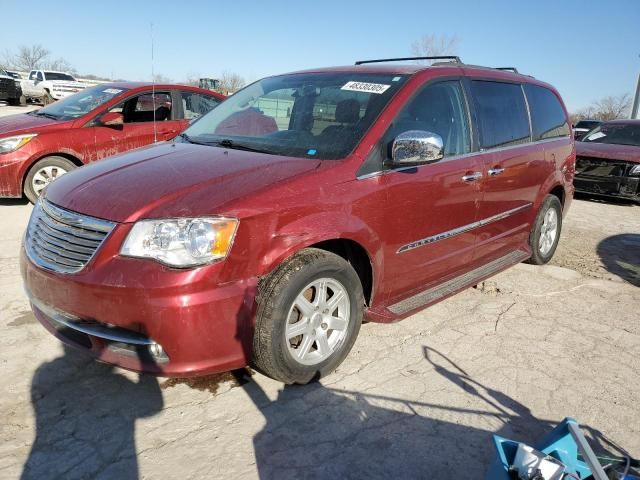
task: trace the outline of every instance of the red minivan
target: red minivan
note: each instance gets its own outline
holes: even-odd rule
[[[0,197],[26,197],[33,203],[50,182],[71,170],[90,162],[163,140],[170,140],[187,127],[190,121],[207,113],[226,97],[207,90],[181,85],[156,85],[148,83],[120,82],[96,85],[41,109],[24,114],[13,115],[0,118]]]
[[[63,341],[91,352],[100,360],[133,370],[171,376],[191,376],[249,366],[285,383],[305,383],[333,371],[353,347],[363,319],[375,322],[395,322],[524,260],[540,265],[549,261],[557,247],[562,221],[572,199],[575,150],[566,110],[554,87],[530,77],[503,70],[465,65],[456,57],[430,66],[365,64],[273,76],[250,84],[194,123],[174,141],[141,149],[78,169],[50,185],[34,208],[24,241],[20,267],[33,310],[43,326]]]

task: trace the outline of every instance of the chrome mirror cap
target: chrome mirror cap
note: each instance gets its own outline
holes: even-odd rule
[[[391,154],[393,166],[407,166],[435,162],[444,157],[444,147],[442,137],[435,133],[427,131],[417,130],[412,130],[399,134],[393,141]]]

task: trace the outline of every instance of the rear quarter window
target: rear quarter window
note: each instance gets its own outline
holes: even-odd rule
[[[558,98],[553,92],[546,88],[536,85],[526,84],[524,88],[527,98],[531,115],[533,135],[533,139],[537,140],[568,136],[570,132],[569,124],[565,113]]]
[[[493,81],[473,80],[470,85],[475,104],[478,120],[478,128],[481,148],[485,149],[492,148],[511,146],[529,142],[530,138],[530,130],[528,114],[524,96],[520,85]]]

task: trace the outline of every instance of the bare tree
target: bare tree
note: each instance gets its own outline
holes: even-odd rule
[[[38,68],[45,70],[63,71],[65,72],[76,73],[75,68],[66,60],[62,58],[56,58],[58,59],[48,60],[42,61],[40,66]]]
[[[231,94],[243,87],[246,83],[245,79],[236,73],[228,72],[224,72],[221,77],[220,82],[220,90],[227,93],[227,94]]]
[[[51,52],[41,45],[37,44],[38,45],[26,46],[20,46],[15,54],[9,55],[7,59],[12,68],[23,71],[28,71],[42,68],[44,63],[49,57]]]
[[[622,118],[628,118],[631,107],[631,97],[628,93],[622,95],[605,97],[584,108],[579,110],[570,116],[574,123],[580,120],[585,119],[593,119],[607,121]]]
[[[414,41],[411,48],[413,55],[418,56],[431,56],[456,55],[459,44],[459,40],[457,36],[441,35],[439,36],[432,34],[424,35],[418,40]]]
[[[628,93],[617,96],[608,96],[603,98],[595,103],[595,108],[598,112],[600,119],[606,121],[622,118],[627,118],[629,115],[631,107],[631,97]]]
[[[165,84],[172,83],[172,79],[169,77],[161,73],[155,73],[152,79],[154,83],[163,83]]]

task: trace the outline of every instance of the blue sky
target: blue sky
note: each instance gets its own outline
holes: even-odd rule
[[[425,34],[456,35],[459,39],[458,53],[466,63],[496,66],[517,66],[520,71],[552,83],[560,90],[570,110],[578,109],[603,96],[633,92],[640,69],[640,0],[528,0],[445,1],[411,0],[353,2],[320,0],[237,2],[116,0],[107,2],[41,2],[35,15],[27,15],[24,1],[2,0],[2,25],[0,29],[0,51],[11,50],[22,44],[44,44],[57,57],[65,57],[80,72],[138,80],[150,79],[150,22],[154,24],[155,52],[155,71],[178,81],[194,76],[216,76],[224,71],[237,72],[250,81],[273,74],[311,67],[350,64],[356,59],[409,55],[413,41]]]

